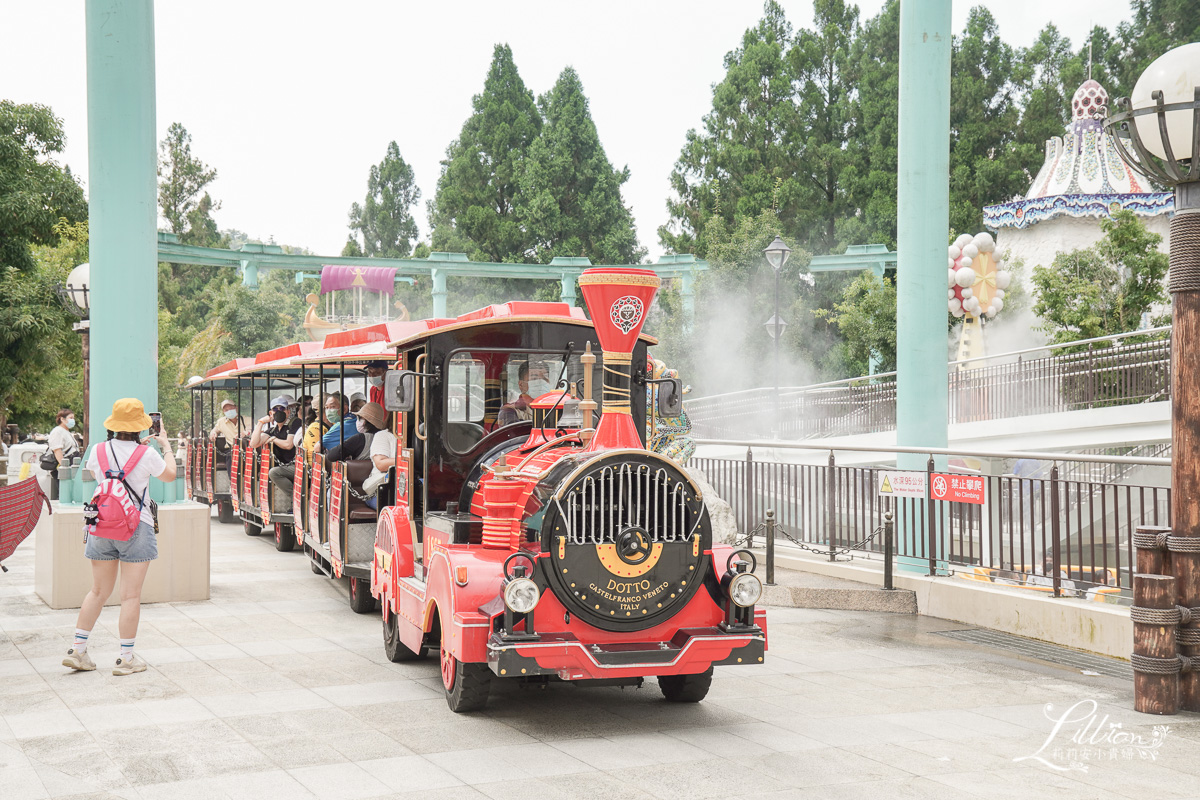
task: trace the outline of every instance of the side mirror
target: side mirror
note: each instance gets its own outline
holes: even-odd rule
[[[417,373],[410,370],[390,370],[385,373],[384,382],[384,408],[390,412],[412,412],[415,407]]]
[[[683,411],[683,390],[681,380],[677,378],[661,379],[657,384],[657,415],[664,418],[679,417]]]

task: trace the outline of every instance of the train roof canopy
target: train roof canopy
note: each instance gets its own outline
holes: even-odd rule
[[[434,324],[426,329],[413,331],[397,337],[389,342],[389,347],[397,347],[417,341],[435,331],[440,332],[503,322],[555,322],[590,327],[594,327],[583,309],[561,302],[514,301],[509,303],[495,304],[449,319],[424,320]],[[651,344],[657,344],[657,338],[643,333],[638,337]]]

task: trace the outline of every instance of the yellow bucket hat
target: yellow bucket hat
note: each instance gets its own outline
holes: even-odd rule
[[[152,423],[151,418],[145,413],[143,403],[135,398],[125,398],[115,401],[111,415],[104,421],[104,427],[111,431],[137,433],[149,429]]]

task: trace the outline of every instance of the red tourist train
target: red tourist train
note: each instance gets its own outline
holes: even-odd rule
[[[385,652],[395,662],[437,652],[448,705],[456,712],[483,707],[493,678],[634,685],[653,675],[669,701],[696,702],[707,694],[715,665],[762,663],[766,648],[765,613],[756,607],[762,591],[748,552],[714,542],[702,491],[677,462],[645,448],[648,401],[665,417],[676,416],[683,391],[677,379],[652,380],[643,369],[653,338],[640,332],[660,281],[651,270],[600,267],[583,272],[579,281],[592,319],[565,303],[507,303],[454,318],[384,323],[327,335],[322,343],[301,343],[221,366],[191,385],[196,392],[187,473],[196,499],[220,502],[221,470],[248,534],[271,527],[279,550],[302,546],[317,573],[349,580],[351,606],[362,614],[380,608]],[[311,394],[327,409],[333,388],[342,393],[361,385],[387,409],[386,430],[396,437],[394,461],[382,483],[371,458],[347,458],[337,447],[310,457],[297,445],[291,496],[268,476],[281,455],[270,444],[255,448],[241,438],[224,458],[203,423],[214,418],[218,392],[256,415],[278,394]],[[368,384],[366,369],[383,359],[388,367],[381,387]],[[343,424],[339,444],[351,434]]]

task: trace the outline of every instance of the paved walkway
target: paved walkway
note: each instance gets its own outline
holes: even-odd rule
[[[7,800],[54,797],[191,798],[476,798],[679,798],[960,798],[964,797],[1159,798],[1200,797],[1200,714],[1152,719],[1132,712],[1131,684],[960,642],[935,633],[964,626],[920,616],[779,608],[771,612],[769,658],[764,666],[719,668],[708,701],[691,707],[665,704],[652,681],[641,690],[583,689],[561,684],[540,691],[503,683],[482,714],[454,715],[445,707],[435,660],[395,665],[383,659],[379,618],[351,613],[342,586],[312,574],[303,555],[276,553],[271,543],[214,521],[212,601],[145,607],[137,649],[152,666],[146,673],[117,679],[103,670],[73,675],[59,665],[74,626],[75,611],[49,611],[32,592],[33,541],[25,542],[0,578],[0,796]],[[106,609],[93,636],[92,651],[103,666],[117,655],[116,609]],[[1051,703],[1056,717],[1082,701],[1056,735],[1043,707]],[[1032,760],[1013,760],[1037,753],[1058,768],[1078,760],[1088,771],[1054,769]],[[1171,727],[1155,746],[1154,724]],[[1142,736],[1142,749],[1117,739]],[[1124,725],[1116,738],[1109,724]]]

